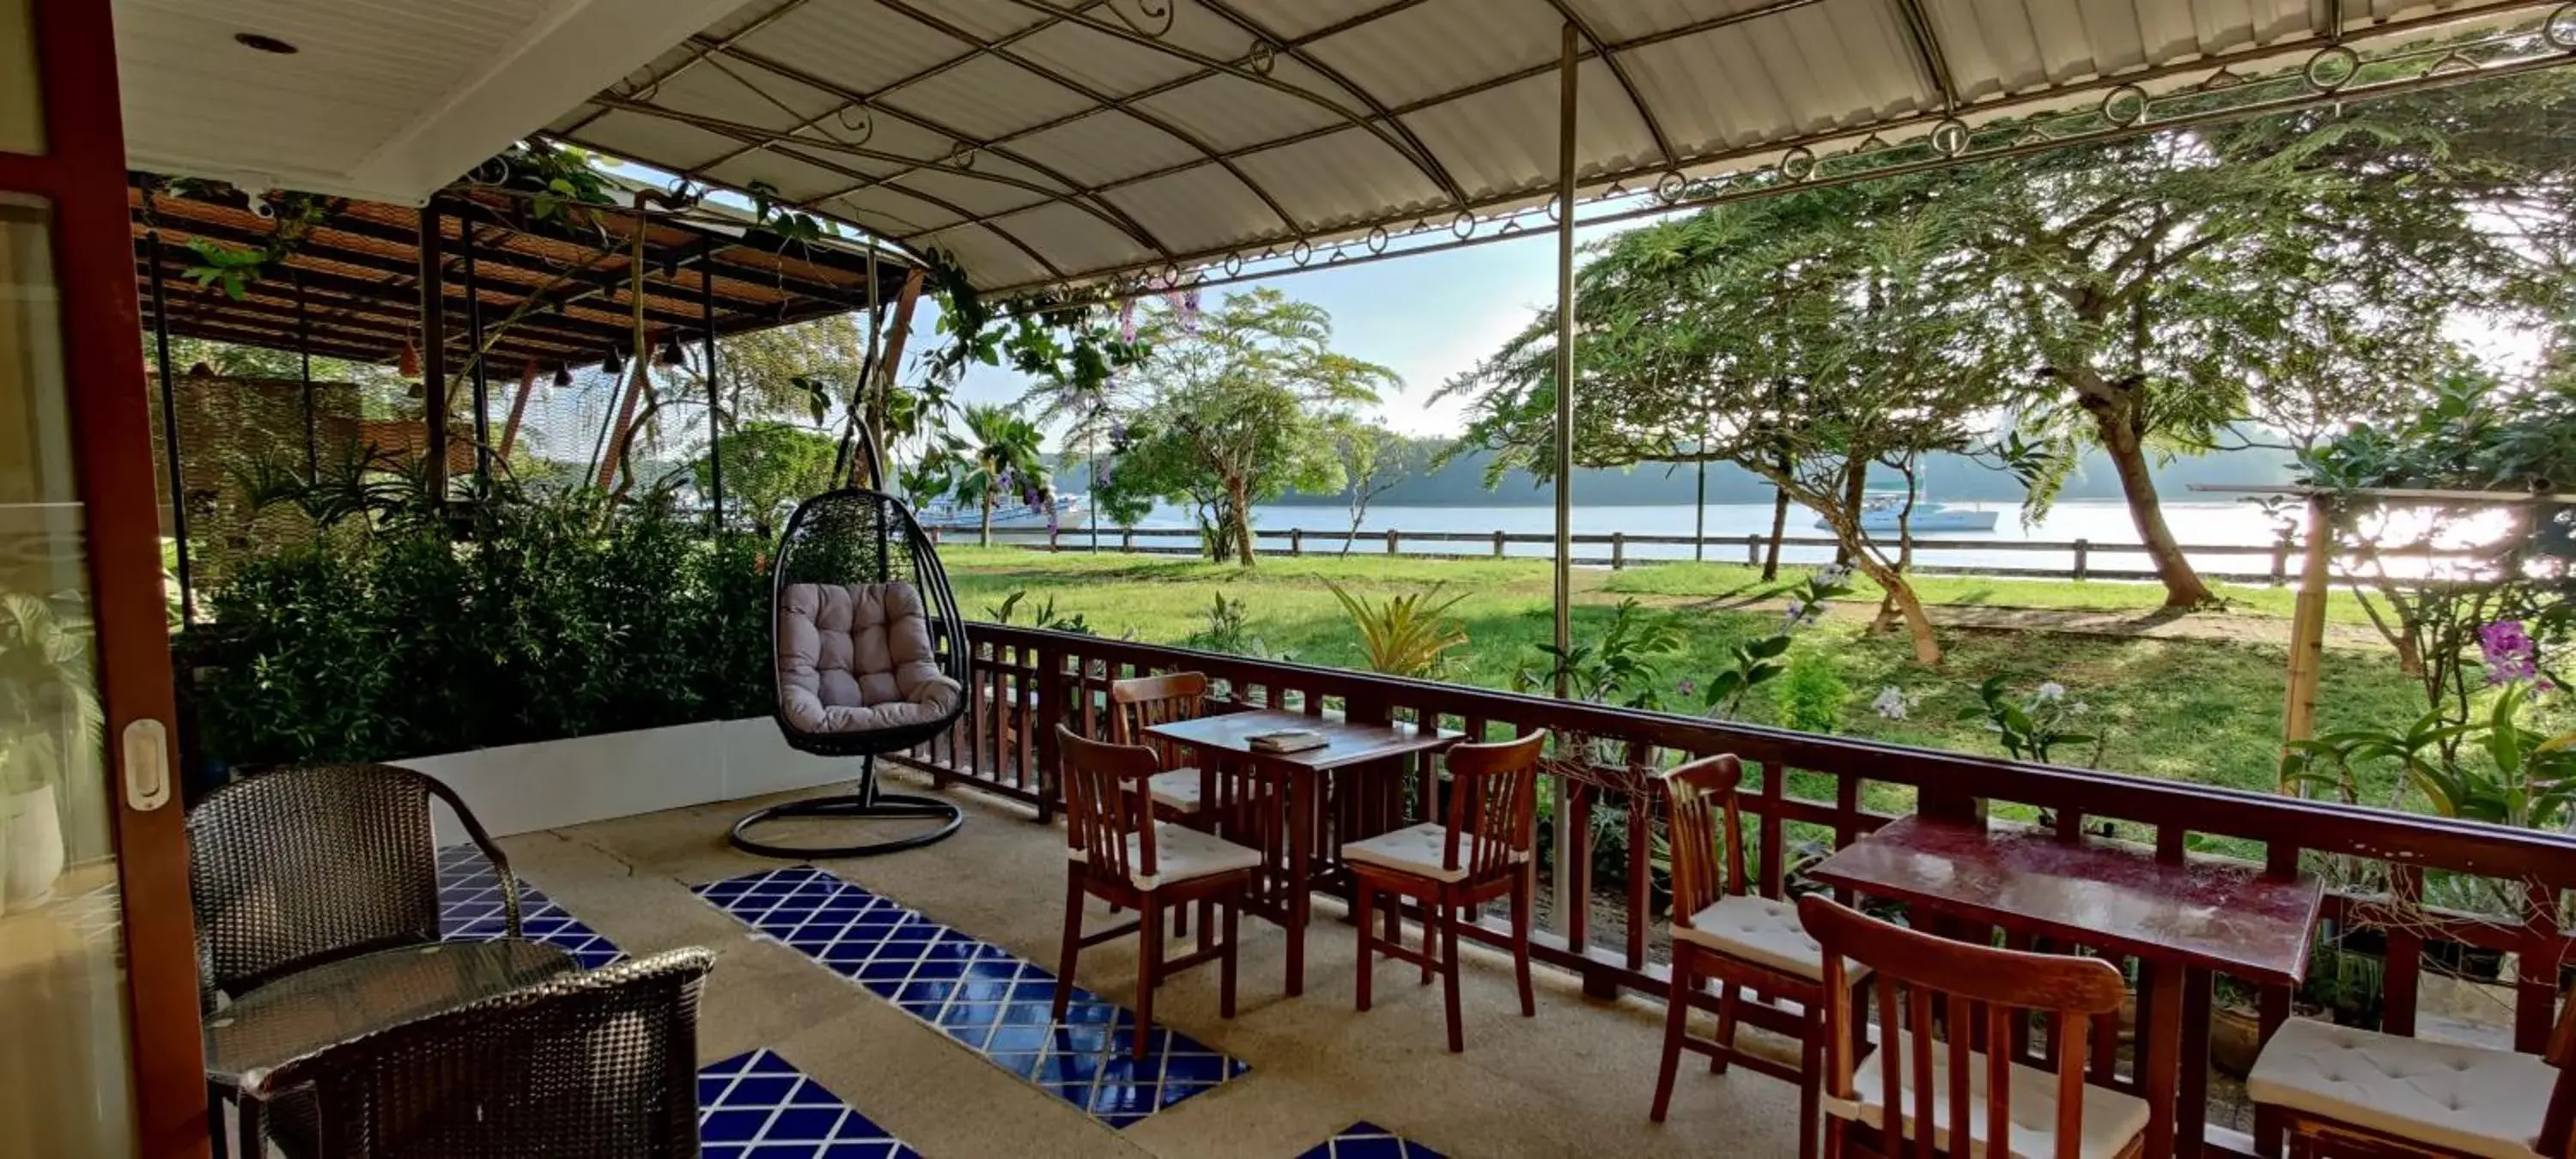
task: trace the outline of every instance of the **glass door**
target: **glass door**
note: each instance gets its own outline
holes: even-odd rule
[[[0,1156],[160,1157],[204,1154],[207,1139],[181,822],[170,738],[171,677],[124,177],[109,5],[88,0],[0,0]]]

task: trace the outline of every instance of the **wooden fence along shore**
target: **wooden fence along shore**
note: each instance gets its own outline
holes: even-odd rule
[[[2158,577],[2149,567],[2095,566],[2096,556],[2144,559],[2143,547],[2127,543],[1942,538],[1916,538],[1913,571],[1924,574],[1962,574],[2051,579],[2151,580]],[[1686,535],[1637,535],[1616,533],[1572,535],[1576,565],[1614,568],[1690,561],[1672,556],[1632,554],[1632,547],[1698,547],[1709,561],[1760,564],[1771,540],[1764,533],[1696,538]],[[1383,530],[1360,531],[1349,552],[1438,558],[1547,558],[1547,552],[1511,553],[1512,546],[1553,547],[1554,536],[1543,533]],[[2197,560],[2224,557],[2261,560],[2259,569],[2200,566],[2198,572],[2208,578],[2287,586],[2301,552],[2301,541],[2286,535],[2269,544],[2183,545],[2182,551]],[[1161,555],[1197,555],[1201,533],[1191,528],[1103,527],[1098,531],[1098,550]],[[1345,530],[1255,529],[1256,549],[1268,555],[1343,555]],[[1090,529],[1067,525],[1054,531],[1028,528],[994,529],[994,544],[1046,551],[1093,551]],[[2068,566],[2004,566],[1943,561],[1971,552],[2071,556]],[[2479,558],[2475,550],[2414,548],[2385,550],[2383,559],[2408,562]],[[1837,540],[1819,536],[1786,536],[1780,541],[1784,549],[1836,549]],[[934,538],[950,543],[972,543],[972,530],[932,530]]]

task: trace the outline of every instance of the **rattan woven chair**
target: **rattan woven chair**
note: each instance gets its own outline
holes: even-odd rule
[[[274,1115],[271,1139],[291,1159],[690,1159],[698,1155],[697,1008],[715,953],[694,947],[558,977],[306,1055],[246,1079],[243,1097],[266,1103],[288,1098],[310,1110]]]
[[[423,774],[391,765],[352,764],[280,768],[236,781],[211,792],[189,811],[186,820],[202,1000],[211,1011],[219,995],[237,995],[289,973],[360,954],[435,941],[441,936],[441,908],[431,802],[444,802],[499,878],[507,937],[522,936],[518,889],[505,857],[452,789]]]

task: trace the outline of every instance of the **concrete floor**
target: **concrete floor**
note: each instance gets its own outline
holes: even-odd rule
[[[797,952],[764,938],[691,894],[688,887],[779,865],[731,850],[725,831],[754,802],[736,802],[522,835],[503,842],[517,872],[631,954],[697,944],[721,951],[701,1017],[702,1062],[762,1047],[775,1049],[926,1156],[1235,1156],[1290,1159],[1363,1119],[1458,1159],[1515,1156],[1794,1155],[1795,1089],[1741,1069],[1717,1078],[1687,1055],[1668,1124],[1647,1121],[1663,1017],[1658,1003],[1585,999],[1572,976],[1538,967],[1538,1017],[1520,1018],[1507,958],[1472,949],[1464,973],[1465,1054],[1445,1052],[1438,987],[1416,987],[1410,964],[1381,962],[1373,1012],[1353,1011],[1354,940],[1328,902],[1308,940],[1307,994],[1284,998],[1282,932],[1263,921],[1246,921],[1238,1018],[1218,1018],[1213,964],[1167,982],[1157,996],[1156,1019],[1249,1062],[1251,1073],[1120,1131],[1109,1129]],[[960,834],[936,846],[880,858],[817,863],[839,876],[1051,968],[1058,948],[1064,862],[1062,828],[1039,828],[1029,811],[958,789],[969,819]],[[1085,952],[1079,981],[1122,1004],[1134,999],[1134,942],[1124,939]]]

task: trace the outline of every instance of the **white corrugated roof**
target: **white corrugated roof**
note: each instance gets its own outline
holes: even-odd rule
[[[2162,93],[2299,69],[2320,52],[2424,40],[2461,21],[2541,20],[2556,6],[2525,0],[754,0],[549,126],[554,135],[713,185],[774,187],[788,199],[920,250],[944,249],[985,289],[1171,275],[1183,270],[1382,250],[1390,238],[1476,230],[1550,201],[1555,181],[1560,31],[1570,22],[1581,34],[1579,170],[1587,198],[1675,188],[1675,179],[1924,139],[1936,126],[2099,106],[2106,93]],[[2576,43],[2576,19],[2558,7],[2551,29]]]

